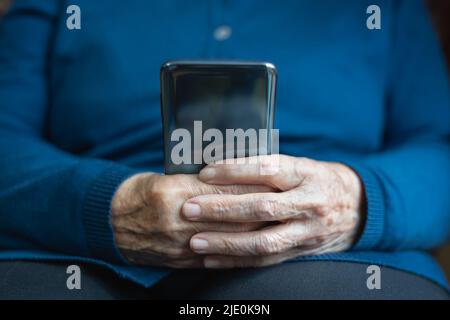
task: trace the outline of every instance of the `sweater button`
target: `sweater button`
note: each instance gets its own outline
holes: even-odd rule
[[[226,25],[221,25],[214,30],[214,36],[215,40],[220,41],[224,41],[230,38],[232,31],[231,27]]]

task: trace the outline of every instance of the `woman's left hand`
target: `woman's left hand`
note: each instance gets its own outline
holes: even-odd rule
[[[234,195],[203,195],[191,198],[185,202],[182,211],[185,218],[192,221],[248,222],[261,221],[268,222],[267,226],[257,231],[229,233],[221,232],[201,232],[193,236],[190,241],[191,248],[194,252],[205,255],[204,264],[206,268],[254,267],[275,264],[299,256],[320,254],[330,252],[343,251],[350,248],[355,241],[362,222],[365,209],[362,183],[357,174],[350,168],[340,163],[324,162],[281,155],[247,158],[245,164],[237,163],[217,163],[206,166],[198,175],[201,180],[210,184],[244,184],[267,185],[274,188],[275,192]]]

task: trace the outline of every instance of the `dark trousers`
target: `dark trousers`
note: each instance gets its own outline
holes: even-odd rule
[[[148,289],[118,277],[111,271],[90,264],[78,264],[81,269],[81,289],[68,290],[66,282],[69,275],[65,273],[68,263],[54,262],[44,262],[2,261],[0,265],[0,299],[222,299],[226,300],[231,299],[450,299],[447,291],[430,281],[412,274],[389,268],[382,267],[380,275],[381,289],[367,289],[367,265],[354,263],[322,261],[316,262],[290,262],[270,267],[253,269],[213,270],[181,270],[175,271],[152,288]]]

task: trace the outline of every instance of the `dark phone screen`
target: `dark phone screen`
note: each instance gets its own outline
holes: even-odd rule
[[[225,71],[213,71],[189,73],[174,75],[174,98],[173,103],[174,127],[192,130],[194,120],[202,120],[203,129],[216,128],[220,130],[241,128],[245,130],[251,128],[257,129],[266,128],[267,114],[267,77],[264,71],[250,72],[244,69],[234,69]]]
[[[190,66],[182,65],[163,71],[162,78],[162,108],[165,143],[165,165],[166,173],[197,173],[204,164],[175,165],[170,158],[171,149],[179,142],[170,140],[173,130],[182,128],[188,130],[193,138],[195,136],[194,121],[201,121],[202,132],[211,129],[217,129],[222,132],[225,141],[227,129],[241,129],[245,131],[249,129],[271,129],[272,125],[273,99],[270,98],[272,86],[272,76],[265,65],[202,65]],[[201,152],[209,142],[202,141],[201,150],[195,150],[193,145],[192,153]],[[222,154],[226,154],[225,145]]]

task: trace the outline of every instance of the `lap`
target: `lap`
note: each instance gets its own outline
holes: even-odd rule
[[[81,267],[81,290],[74,289],[70,290],[67,286],[67,280],[70,275],[66,273],[67,267],[72,264],[67,262],[47,262],[25,261],[0,261],[0,299],[4,300],[9,299],[81,299],[102,299],[106,300],[115,299],[134,299],[147,298],[147,292],[141,286],[119,278],[111,271],[95,265],[75,263],[73,263]]]
[[[369,290],[367,286],[367,264],[344,262],[319,261],[291,262],[260,269],[246,269],[223,271],[211,274],[209,279],[196,289],[193,295],[194,298],[209,299],[294,299],[298,300],[313,299],[449,299],[448,293],[441,287],[425,279],[415,275],[390,268],[381,268],[381,288]]]
[[[147,289],[118,277],[113,272],[94,265],[79,264],[82,272],[81,290],[69,290],[66,285],[67,277],[66,268],[70,264],[59,262],[2,261],[0,265],[0,299],[185,299],[315,299],[448,299],[448,294],[444,289],[425,279],[405,272],[389,268],[381,268],[381,289],[368,290],[367,285],[367,265],[347,262],[316,261],[304,262],[290,262],[270,267],[253,269],[211,270],[178,270],[173,272],[154,287]]]

